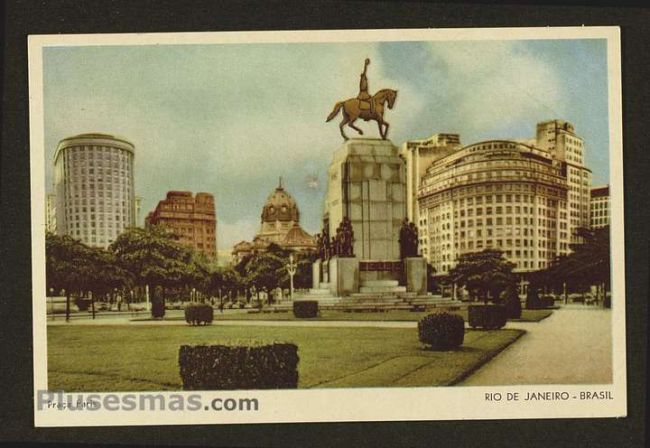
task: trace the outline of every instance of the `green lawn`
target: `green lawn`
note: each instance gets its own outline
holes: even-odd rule
[[[332,311],[321,311],[320,316],[311,320],[338,321],[418,321],[423,317],[431,313],[431,311],[427,312],[396,311],[378,312],[354,312]],[[217,320],[297,320],[291,311],[287,312],[259,313],[247,314],[249,313],[226,313],[222,314],[216,309],[213,317]],[[514,321],[527,322],[539,322],[552,314],[552,310],[543,310],[522,310],[522,314],[521,318]],[[468,318],[466,309],[451,312],[462,316],[466,322]],[[184,320],[183,316],[176,316],[168,320]]]
[[[417,338],[417,330],[394,328],[348,328],[219,326],[217,322],[211,326],[204,327],[176,326],[52,326],[48,328],[48,372],[50,389],[71,392],[135,391],[154,390],[181,390],[178,363],[178,349],[181,344],[207,344],[236,339],[257,339],[295,342],[299,348],[299,388],[320,387],[439,386],[455,384],[517,339],[524,332],[519,330],[466,331],[464,345],[458,350],[446,352],[435,352],[423,349]]]

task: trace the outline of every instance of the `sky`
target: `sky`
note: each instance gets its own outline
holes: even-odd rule
[[[81,133],[100,132],[124,137],[135,145],[135,191],[143,199],[139,225],[170,189],[212,193],[216,200],[218,248],[225,251],[241,240],[251,240],[259,229],[262,206],[282,176],[284,186],[297,200],[304,229],[313,234],[320,230],[327,169],[333,153],[343,143],[337,128],[341,115],[325,124],[325,119],[337,101],[356,96],[364,59],[369,56],[368,79],[371,93],[385,87],[399,90],[395,107],[384,114],[391,127],[388,137],[398,146],[407,140],[426,138],[435,133],[458,133],[464,145],[487,139],[534,139],[536,122],[557,118],[574,123],[576,133],[585,140],[587,166],[593,171],[593,185],[609,183],[607,76],[606,40],[602,39],[575,39],[567,40],[320,43],[297,43],[44,47],[44,81],[46,185],[52,191],[54,150],[61,139]],[[375,122],[356,122],[370,138],[378,135]]]

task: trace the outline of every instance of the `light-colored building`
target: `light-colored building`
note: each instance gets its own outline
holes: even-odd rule
[[[306,252],[316,250],[316,243],[314,237],[306,232],[300,225],[300,213],[296,202],[289,192],[285,190],[280,179],[279,185],[268,197],[262,211],[260,229],[252,241],[242,241],[233,246],[232,257],[232,264],[236,266],[245,256],[257,253],[262,253],[266,251],[270,244],[275,244],[282,248],[296,252]]]
[[[446,156],[461,148],[460,138],[458,134],[435,134],[427,139],[419,140],[411,140],[404,143],[400,149],[399,154],[404,160],[406,164],[407,190],[407,196],[409,200],[407,204],[407,218],[411,221],[417,224],[419,220],[419,210],[417,204],[417,190],[422,178],[426,171],[433,161]]]
[[[536,146],[549,151],[554,158],[563,162],[568,189],[567,200],[568,222],[570,234],[570,242],[573,244],[582,242],[581,238],[575,236],[575,230],[579,228],[590,228],[590,206],[591,172],[584,164],[585,152],[585,147],[583,139],[575,134],[574,126],[570,123],[562,120],[551,120],[537,124],[537,131]]]
[[[46,199],[46,231],[51,233],[56,234],[56,195],[52,194],[47,194]]]
[[[135,196],[135,226],[139,226],[141,221],[142,203],[142,197],[138,196]]]
[[[213,195],[206,193],[197,193],[195,197],[190,191],[168,191],[165,199],[160,201],[154,211],[150,212],[145,219],[145,226],[164,225],[175,234],[180,243],[190,247],[213,259],[216,257],[217,251],[216,235],[217,231],[217,224],[214,199]]]
[[[593,229],[605,227],[610,225],[610,200],[609,185],[605,186],[593,187],[591,190],[591,202],[590,206],[591,224],[591,228]]]
[[[515,272],[523,273],[546,268],[559,255],[567,254],[575,239],[572,234],[579,227],[584,227],[583,210],[589,206],[584,204],[584,188],[590,188],[591,172],[582,164],[583,142],[573,132],[573,128],[569,123],[557,121],[538,124],[538,138],[534,140],[494,140],[480,142],[463,147],[433,161],[423,175],[418,190],[420,252],[432,265],[438,275],[447,275],[461,254],[491,248],[501,249],[515,266]],[[549,123],[554,123],[553,132],[548,134]],[[538,144],[541,138],[546,140],[545,144]],[[569,161],[564,160],[567,155],[572,156]]]
[[[135,225],[134,162],[135,152],[134,145],[129,141],[106,134],[90,133],[64,139],[59,143],[54,156],[54,184],[56,199],[56,229],[58,234],[71,236],[90,246],[99,247],[107,247],[125,229]]]

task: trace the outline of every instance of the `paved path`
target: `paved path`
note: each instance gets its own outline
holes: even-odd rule
[[[550,317],[538,323],[509,323],[508,327],[522,328],[528,331],[521,338],[460,384],[464,386],[508,385],[517,384],[597,384],[610,383],[612,379],[612,337],[611,310],[581,306],[568,306],[555,311]]]

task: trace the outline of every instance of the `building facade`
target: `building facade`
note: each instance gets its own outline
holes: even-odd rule
[[[282,248],[296,252],[306,252],[316,250],[316,243],[314,237],[306,232],[300,225],[300,213],[296,201],[284,188],[281,179],[278,187],[269,195],[262,210],[260,229],[252,241],[242,241],[233,246],[232,257],[233,266],[237,264],[246,256],[267,251],[270,244],[275,244]]]
[[[411,140],[404,143],[400,149],[399,154],[404,160],[406,165],[407,187],[407,218],[414,223],[419,223],[419,209],[417,201],[417,190],[426,171],[433,161],[446,156],[461,148],[460,137],[458,134],[435,134],[427,139],[419,140]]]
[[[46,231],[51,233],[56,234],[56,195],[52,194],[47,194],[46,199]]]
[[[585,154],[585,147],[583,139],[576,135],[574,127],[571,123],[561,120],[551,120],[537,124],[537,131],[536,146],[549,152],[553,158],[562,162],[564,167],[568,190],[567,195],[567,201],[568,223],[570,231],[570,240],[572,244],[581,243],[582,239],[573,234],[577,228],[590,228],[590,206],[591,172],[584,164]]]
[[[69,235],[90,246],[106,248],[125,229],[135,225],[134,163],[135,151],[134,145],[126,140],[105,134],[92,133],[79,135],[62,140],[57,147],[54,158],[54,185],[56,200],[56,233],[62,235]]]
[[[591,192],[590,217],[591,228],[594,229],[605,227],[610,225],[610,199],[609,186],[592,187]]]
[[[191,247],[195,250],[201,252],[212,259],[216,258],[217,250],[216,236],[217,232],[217,224],[214,197],[208,193],[197,193],[195,197],[190,191],[168,191],[165,199],[160,201],[154,211],[150,212],[145,219],[145,226],[163,225],[172,231],[176,236],[181,244]]]
[[[574,231],[584,225],[584,209],[590,206],[584,203],[584,188],[589,189],[591,173],[582,163],[582,140],[574,135],[572,126],[559,132],[555,127],[552,135],[546,132],[548,123],[565,123],[556,121],[538,124],[538,139],[522,141],[498,140],[484,141],[456,149],[434,160],[426,170],[419,185],[417,198],[419,211],[418,222],[421,255],[426,257],[439,275],[447,275],[461,254],[491,248],[500,249],[515,266],[515,272],[524,273],[546,268],[557,256],[569,253],[571,243],[575,242]],[[539,144],[540,137],[546,139],[546,145]],[[551,139],[562,142],[549,145]],[[565,161],[566,155],[571,155],[571,160]]]

